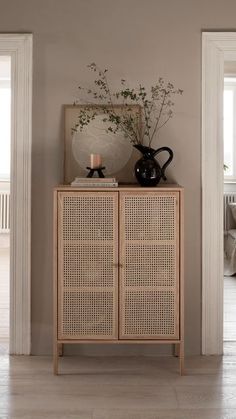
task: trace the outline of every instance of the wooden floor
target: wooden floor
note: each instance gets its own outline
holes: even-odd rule
[[[230,277],[224,277],[224,341],[236,341],[236,276],[232,276]]]
[[[52,376],[52,357],[14,357],[0,356],[0,419],[27,419],[137,419],[236,419],[236,356],[212,357],[200,357],[188,358],[186,362],[186,376],[180,377],[178,373],[178,359],[170,357],[108,357],[104,358],[84,357],[75,358],[71,357],[60,360],[62,375]]]
[[[9,235],[1,234],[0,237],[0,353],[8,352],[9,334]]]

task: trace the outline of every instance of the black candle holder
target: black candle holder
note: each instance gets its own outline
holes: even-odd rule
[[[104,178],[105,177],[103,173],[103,170],[105,170],[105,167],[92,168],[88,167],[86,168],[90,171],[89,172],[87,176],[87,178],[92,178],[95,172],[99,173],[98,174],[99,179],[100,178]]]

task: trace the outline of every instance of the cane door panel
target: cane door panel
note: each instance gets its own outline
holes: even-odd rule
[[[179,192],[120,192],[120,281],[119,290],[120,312],[119,338],[124,339],[179,339],[179,276],[178,272],[179,256],[178,250],[179,246]]]
[[[58,199],[58,308],[58,339],[117,339],[118,335],[117,327],[118,321],[118,192],[94,192],[58,192]]]

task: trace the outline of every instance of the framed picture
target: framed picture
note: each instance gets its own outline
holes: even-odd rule
[[[128,138],[124,137],[123,133],[118,132],[115,134],[107,131],[106,122],[103,121],[105,114],[101,107],[101,114],[98,114],[92,122],[81,131],[73,132],[72,130],[78,121],[78,116],[81,109],[89,105],[64,105],[65,117],[65,144],[64,167],[64,182],[67,184],[71,183],[75,177],[86,177],[88,173],[87,167],[90,166],[90,154],[100,154],[102,158],[102,164],[105,168],[104,173],[105,177],[115,177],[119,183],[136,183],[134,172],[134,167],[135,163],[140,157],[138,151],[133,147]],[[139,105],[130,105],[130,111],[140,115],[141,109]],[[115,105],[117,113],[124,111],[123,105]]]

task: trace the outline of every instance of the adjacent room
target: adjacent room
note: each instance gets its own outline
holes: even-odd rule
[[[0,56],[0,139],[1,137],[0,150],[0,316],[1,320],[0,327],[0,354],[8,353],[9,345],[9,292],[10,280],[9,276],[10,258],[10,173],[10,154],[11,108],[11,67],[10,69],[11,60],[11,56]]]
[[[230,352],[236,354],[236,305],[235,301],[236,293],[236,208],[236,155],[235,157],[236,149],[235,145],[236,137],[235,133],[236,123],[236,67],[234,62],[226,62],[224,70],[224,353]]]

